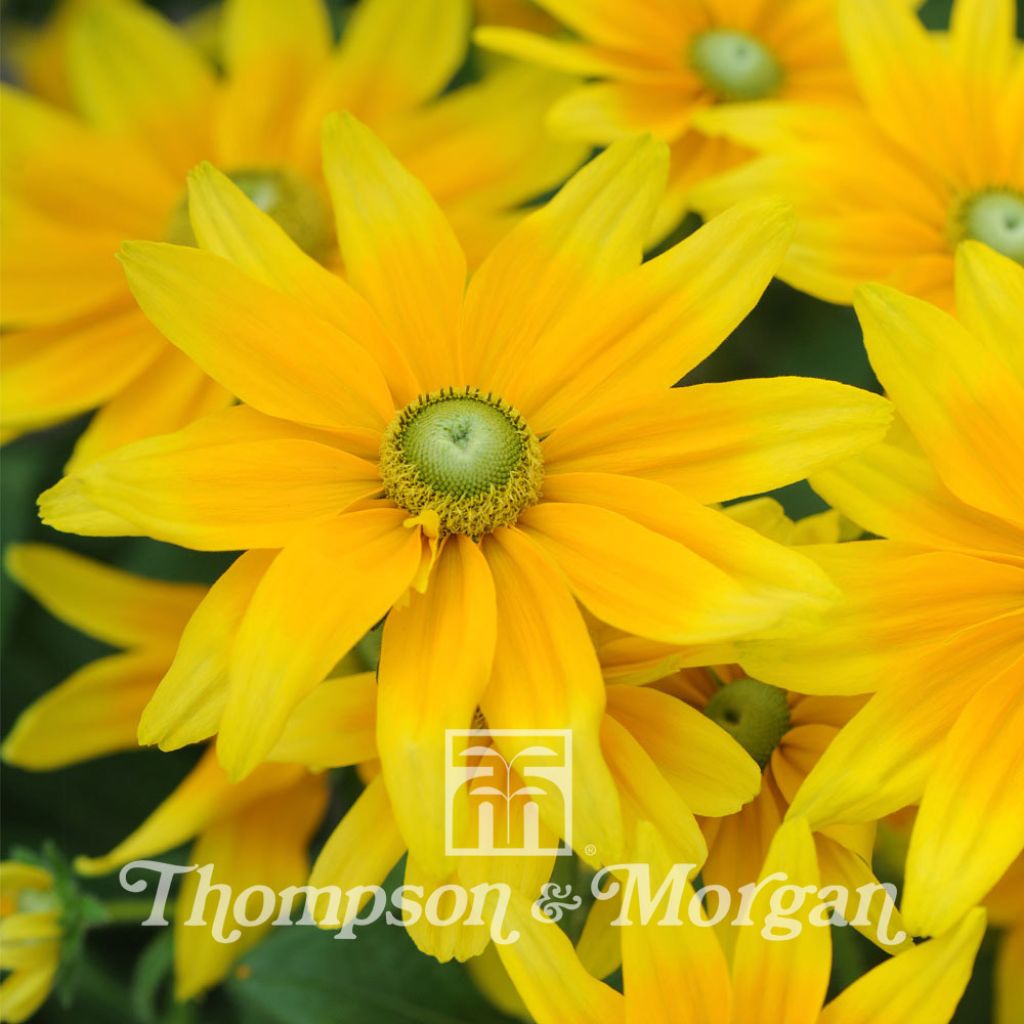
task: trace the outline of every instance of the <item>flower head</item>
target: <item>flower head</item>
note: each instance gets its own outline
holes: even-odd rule
[[[585,146],[552,141],[542,130],[542,114],[570,82],[562,75],[527,68],[489,67],[478,82],[445,92],[466,54],[471,18],[470,0],[420,0],[410,10],[402,0],[360,0],[335,44],[324,0],[271,3],[261,0],[225,0],[221,30],[221,76],[184,31],[136,0],[79,0],[60,13],[46,53],[59,57],[74,103],[66,112],[13,88],[3,88],[5,209],[3,242],[5,438],[100,408],[77,447],[75,459],[86,460],[135,439],[173,430],[230,402],[231,395],[162,338],[138,311],[113,257],[122,239],[145,238],[195,244],[186,199],[186,172],[202,159],[213,161],[306,252],[326,263],[337,261],[335,230],[318,157],[323,116],[335,109],[352,109],[377,128],[443,204],[472,260],[477,260],[518,217],[520,205],[555,186],[585,157]]]
[[[567,2],[563,0],[539,0],[539,6],[561,21],[576,38],[534,34],[523,29],[489,26],[478,29],[476,37],[483,45],[528,61],[594,79],[569,91],[553,105],[548,122],[556,135],[600,145],[647,130],[671,144],[670,176],[651,237],[659,238],[672,229],[690,206],[690,191],[701,181],[745,162],[752,154],[751,148],[707,134],[696,121],[701,110],[735,106],[754,115],[766,101],[782,100],[824,105],[821,117],[830,118],[829,108],[852,101],[854,91],[841,45],[835,11],[831,3],[794,4],[785,0],[739,3],[734,0],[677,0],[633,0],[628,4]]]
[[[838,108],[827,117],[802,102],[782,101],[758,109],[722,108],[702,112],[695,120],[704,131],[763,151],[764,157],[699,187],[694,200],[701,211],[712,212],[750,194],[787,196],[795,204],[798,220],[795,241],[779,276],[801,289],[832,302],[850,303],[857,284],[878,280],[947,308],[952,308],[954,251],[962,240],[976,240],[1024,264],[1024,53],[1014,31],[1014,0],[955,0],[950,33],[927,33],[910,7],[890,0],[839,0],[839,16],[843,38],[862,103]]]

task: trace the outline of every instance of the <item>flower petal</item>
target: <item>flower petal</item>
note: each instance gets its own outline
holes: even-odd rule
[[[69,71],[77,104],[90,121],[104,131],[137,137],[174,175],[182,175],[210,147],[210,112],[215,102],[215,79],[207,63],[178,29],[155,12],[141,5],[105,1],[84,6],[69,28]]]
[[[4,740],[2,754],[5,763],[29,770],[52,770],[118,751],[137,749],[136,733],[140,714],[166,667],[167,655],[128,653],[101,658],[83,667],[38,699],[20,715]]]
[[[276,894],[305,882],[308,872],[307,848],[327,803],[328,791],[324,777],[308,776],[287,787],[259,798],[234,813],[220,816],[205,828],[190,853],[191,861],[199,866],[212,865],[211,884],[224,884],[237,897],[252,887],[268,888]],[[178,896],[179,913],[174,915],[174,936],[175,1000],[184,1001],[225,979],[235,961],[267,935],[272,925],[270,920],[259,926],[240,925],[238,912],[224,930],[230,934],[235,927],[242,933],[233,944],[216,939],[210,914],[205,925],[189,924],[188,908],[195,908],[201,879],[196,871],[184,876]],[[258,913],[262,896],[245,903],[245,913]]]
[[[221,550],[283,546],[294,534],[313,523],[334,518],[352,504],[381,491],[377,466],[338,448],[299,436],[273,439],[235,440],[233,416],[228,415],[206,420],[177,433],[135,443],[79,469],[39,499],[43,520],[59,526],[67,523],[59,508],[64,496],[73,490],[104,510],[129,521],[154,538],[202,550]]]
[[[184,628],[174,659],[138,721],[138,742],[143,745],[158,744],[162,750],[172,750],[207,738],[217,732],[227,698],[230,645],[256,588],[277,552],[250,551],[240,556],[213,585]]]
[[[883,1020],[888,1024],[936,1024],[950,1020],[971,976],[974,959],[985,932],[985,911],[979,908],[972,911],[953,929],[941,936],[890,959],[859,978],[826,1007],[819,1018],[819,1024],[864,1024]]]
[[[319,426],[379,431],[393,415],[393,404],[379,367],[360,346],[289,297],[266,286],[222,258],[198,249],[161,243],[137,242],[124,245],[121,256],[133,292],[144,312],[166,336],[237,397],[270,415]]]
[[[550,112],[550,123],[553,131],[564,137],[602,144],[648,131],[657,137],[672,141],[686,130],[701,88],[695,76],[691,83],[684,75],[680,75],[681,82],[668,84],[629,83],[617,81],[589,83],[570,92],[554,104]]]
[[[6,553],[6,567],[10,575],[57,618],[92,636],[118,647],[149,646],[172,650],[182,629],[205,594],[205,588],[199,585],[158,581],[139,576],[49,544],[27,543],[8,546]]]
[[[530,901],[514,892],[506,916],[509,932],[518,932],[517,941],[497,946],[500,958],[536,1024],[624,1024],[625,1003],[621,994],[590,976],[578,959],[568,936],[550,921],[540,922],[532,915]]]
[[[377,755],[376,730],[377,681],[375,671],[327,679],[300,702],[289,717],[282,735],[268,755],[269,760],[290,763],[300,763],[315,769],[353,765],[373,760]]]
[[[446,797],[445,746],[447,729],[468,729],[490,677],[497,628],[494,584],[480,546],[467,537],[456,535],[449,538],[432,571],[428,588],[424,594],[411,594],[407,605],[393,609],[385,624],[380,658],[377,733],[379,755],[395,818],[413,856],[428,873],[441,876],[447,872],[445,857],[445,817],[449,810]]]
[[[739,203],[663,254],[610,282],[602,281],[599,299],[602,316],[594,318],[594,294],[588,293],[567,308],[558,307],[559,318],[549,323],[537,344],[512,366],[517,370],[507,392],[538,434],[547,433],[591,401],[643,394],[672,385],[713,351],[753,308],[782,261],[793,227],[791,208],[777,200]]]
[[[761,774],[755,762],[727,732],[685,702],[648,687],[615,684],[607,689],[607,713],[630,732],[692,811],[699,815],[719,816],[733,813],[757,795],[761,784]]]
[[[760,878],[763,883],[775,872],[783,872],[786,882],[763,885],[751,902],[750,915],[754,925],[741,928],[732,965],[734,1019],[755,1024],[774,1024],[780,1020],[790,1024],[815,1024],[826,995],[830,975],[831,943],[828,929],[807,924],[807,915],[815,900],[813,893],[800,908],[785,918],[794,927],[801,926],[798,934],[787,936],[785,941],[771,941],[761,931],[773,925],[770,914],[778,913],[772,904],[785,886],[818,886],[820,882],[813,838],[805,820],[796,819],[783,825],[773,839]]]
[[[568,302],[585,303],[589,309],[612,279],[639,265],[650,222],[664,186],[668,158],[664,145],[646,137],[619,141],[576,173],[549,203],[522,219],[491,253],[473,277],[467,290],[462,353],[468,382],[505,394],[504,386],[545,330],[561,316]],[[519,404],[515,393],[506,397]]]
[[[606,696],[599,666],[585,623],[554,563],[519,530],[501,529],[485,538],[484,551],[496,585],[498,626],[492,681],[480,704],[491,729],[569,729],[572,735],[573,801],[573,848],[581,853],[591,847],[605,863],[619,857],[622,835],[616,788],[601,751],[600,730]],[[507,759],[514,742],[502,737],[501,748]]]
[[[382,618],[409,586],[419,566],[422,548],[419,531],[402,525],[407,516],[402,510],[381,508],[349,513],[305,530],[279,554],[256,589],[241,624],[232,657],[230,691],[218,740],[219,756],[233,778],[245,777],[270,751],[282,733],[291,710],[309,693],[366,631]]]
[[[457,342],[466,272],[465,258],[445,216],[422,184],[410,175],[373,133],[351,115],[331,115],[324,124],[324,170],[333,200],[340,248],[349,282],[371,305],[415,373],[423,392],[462,383],[457,362]]]
[[[881,439],[891,420],[891,406],[879,396],[830,381],[783,377],[689,386],[592,405],[560,426],[544,442],[545,466],[552,473],[595,471],[635,475],[664,482],[705,503],[766,491],[800,480],[809,473]]]
[[[879,285],[862,286],[855,303],[872,365],[895,405],[948,487],[968,504],[1019,523],[1024,519],[1024,474],[1006,471],[1018,464],[1024,432],[1020,411],[1024,404],[1024,380],[1019,379],[999,351],[977,340],[947,314],[928,304]]]
[[[927,784],[914,827],[907,859],[903,906],[904,917],[915,934],[938,935],[948,930],[973,906],[980,902],[1024,848],[1024,759],[1019,738],[1024,727],[1024,660],[1002,675],[991,680],[969,700],[944,741]]]
[[[136,830],[106,855],[99,857],[77,857],[74,863],[76,872],[90,877],[105,874],[130,861],[172,849],[201,832],[215,822],[262,797],[289,787],[308,773],[302,767],[287,765],[264,765],[244,782],[232,784],[217,762],[215,753],[211,747],[181,783]]]

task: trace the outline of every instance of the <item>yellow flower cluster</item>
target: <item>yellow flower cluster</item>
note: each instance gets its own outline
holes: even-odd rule
[[[148,579],[48,542],[9,545],[6,571],[57,618],[113,647],[25,709],[3,741],[7,765],[54,770],[122,750],[204,746],[192,771],[137,829],[103,856],[78,856],[74,869],[87,880],[193,842],[189,858],[213,875],[185,875],[176,900],[187,909],[203,885],[368,888],[339,915],[309,905],[322,928],[350,927],[395,867],[420,894],[505,885],[514,943],[493,943],[492,904],[479,919],[406,914],[405,928],[424,955],[462,962],[503,1010],[543,1024],[941,1024],[954,1016],[991,914],[1003,930],[997,974],[998,1024],[1024,1019],[1024,451],[1024,61],[1012,0],[955,0],[949,32],[928,32],[907,0],[356,0],[337,38],[323,0],[224,0],[198,34],[135,0],[68,0],[14,63],[27,87],[2,86],[3,435],[8,440],[94,412],[65,471],[38,499],[43,525],[82,538],[138,537],[235,558],[211,586]],[[716,923],[712,896],[689,925],[621,924],[626,900],[595,900],[572,939],[531,907],[563,855],[625,887],[630,864],[663,881],[685,863],[685,891],[755,891],[747,910],[758,922],[776,914],[779,873],[808,889],[875,886],[874,851],[898,847],[904,894],[851,922],[878,944],[884,962],[831,991],[832,928],[809,926],[791,942]],[[688,376],[745,321],[774,277],[823,300],[854,306],[880,393],[797,375],[690,384]],[[117,920],[114,909],[90,917],[45,868],[16,859],[2,864],[0,1021],[22,1022],[38,1009],[84,928]],[[222,981],[272,925],[246,922],[234,945],[178,910],[173,919],[175,998],[188,1001]],[[473,844],[480,801],[524,842],[518,855],[492,856]],[[537,738],[560,734],[571,784],[556,795],[538,785]],[[769,492],[807,479],[831,510],[794,522]],[[360,794],[339,819],[328,800],[339,768],[359,776]],[[460,768],[469,785],[451,789],[451,736],[473,737]],[[494,756],[508,771],[504,793],[484,785]],[[893,913],[899,938],[875,927]]]

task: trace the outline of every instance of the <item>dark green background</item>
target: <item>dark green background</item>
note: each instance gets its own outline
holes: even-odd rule
[[[349,944],[312,929],[280,929],[246,960],[253,972],[247,981],[234,980],[196,1004],[173,1009],[165,995],[169,935],[108,926],[90,934],[76,998],[68,1010],[52,998],[36,1020],[82,1024],[143,1024],[180,1022],[270,1024],[464,1024],[505,1020],[482,1000],[459,965],[441,966],[418,953],[400,929],[376,928]],[[36,847],[51,838],[69,855],[104,852],[139,823],[187,772],[196,754],[143,751],[105,758],[61,772],[33,774],[6,768],[2,778],[4,855],[18,845]],[[789,374],[823,377],[878,389],[861,346],[856,321],[850,310],[825,304],[774,283],[754,313],[691,378],[706,381]],[[142,539],[115,540],[80,538],[55,534],[36,521],[34,496],[58,479],[82,423],[77,422],[16,441],[4,450],[0,517],[3,545],[30,539],[54,542],[134,571],[162,578],[212,582],[230,557],[185,551]],[[3,654],[3,734],[26,705],[107,648],[52,619],[5,576],[0,581],[0,642]],[[980,1024],[991,1019],[991,937],[983,949],[972,984],[956,1018],[960,1024]],[[837,935],[833,987],[843,987],[877,959],[873,948],[846,929]],[[804,515],[823,506],[805,485],[786,488],[780,495],[792,515]],[[2,5],[7,27],[16,19],[39,20],[50,5],[39,0],[12,0]],[[350,776],[339,772],[325,836],[352,798],[355,787]],[[949,0],[931,0],[924,11],[927,22],[939,26],[947,23]],[[168,2],[155,5],[177,16],[199,9],[203,3]],[[89,883],[90,891],[118,895],[109,879]]]

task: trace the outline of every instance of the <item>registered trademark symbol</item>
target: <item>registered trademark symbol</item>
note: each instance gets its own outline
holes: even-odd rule
[[[585,854],[590,857],[596,856],[597,851],[597,847],[593,844],[587,844],[584,849]]]

